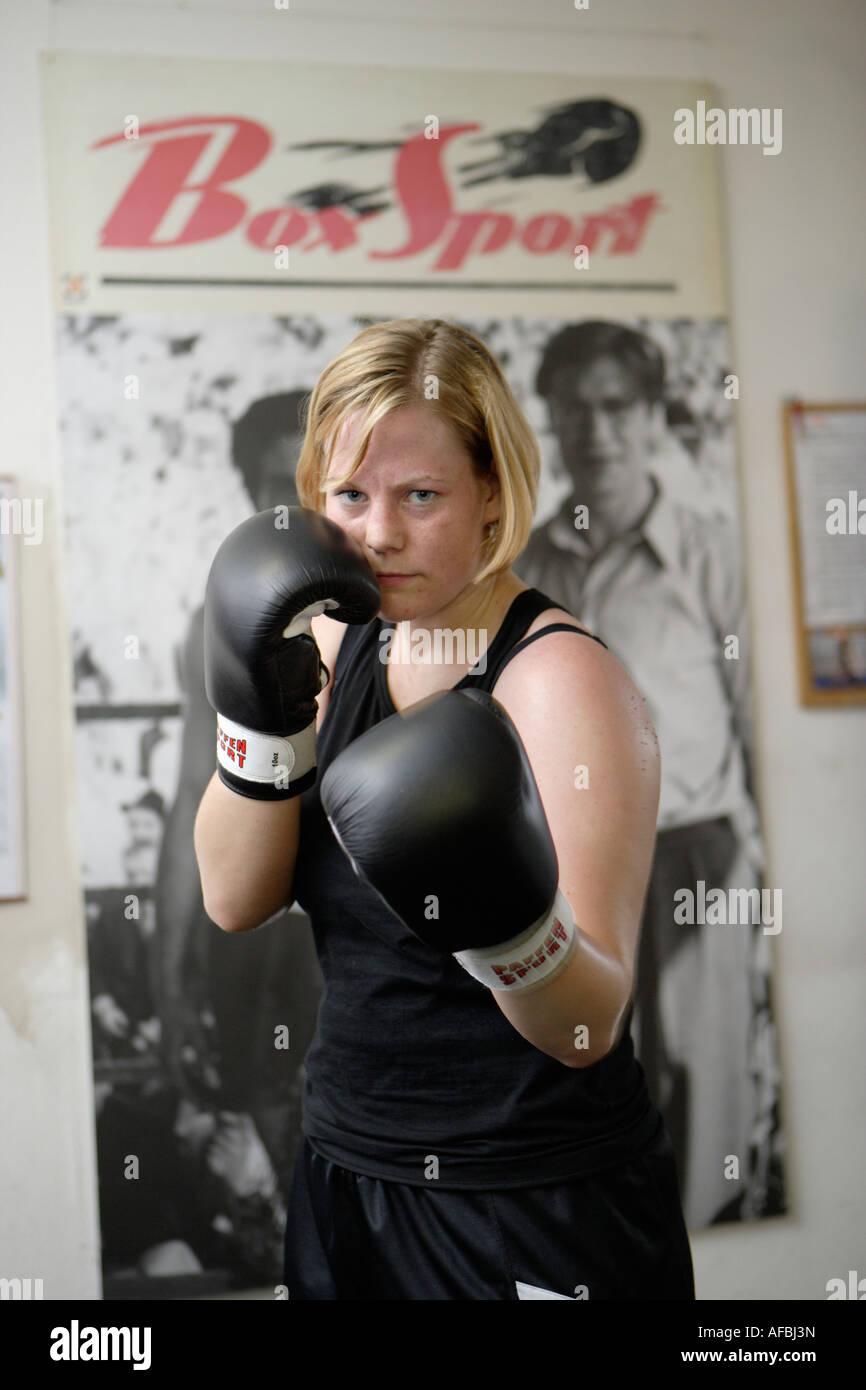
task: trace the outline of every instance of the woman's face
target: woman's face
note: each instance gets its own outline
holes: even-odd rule
[[[355,540],[377,576],[382,592],[381,616],[391,622],[434,616],[446,608],[468,585],[486,561],[483,546],[487,525],[499,516],[498,482],[476,478],[470,457],[450,425],[429,408],[420,403],[393,412],[375,425],[363,463],[346,483],[327,496],[325,514]],[[354,453],[361,416],[351,416],[338,438],[330,463],[328,479],[340,478],[348,471]]]

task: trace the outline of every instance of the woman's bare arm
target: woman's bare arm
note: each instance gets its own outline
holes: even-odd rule
[[[205,912],[217,926],[228,932],[247,931],[260,925],[294,902],[293,883],[300,833],[300,795],[285,801],[267,802],[245,797],[227,788],[215,771],[200,802],[194,825],[194,846],[200,875]],[[345,626],[323,616],[312,619],[312,628],[330,679],[317,698],[317,729],[321,727],[333,684],[333,673]]]
[[[653,860],[660,785],[660,753],[648,708],[622,665],[591,640],[554,632],[515,657],[497,682],[495,694],[514,722],[529,757],[557,853],[560,890],[570,906],[577,930],[575,948],[561,972],[537,988],[514,993],[493,991],[495,1001],[517,1031],[536,1047],[572,1067],[592,1066],[616,1045],[631,996],[643,906]]]

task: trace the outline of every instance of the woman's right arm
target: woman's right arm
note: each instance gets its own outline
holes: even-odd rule
[[[215,772],[204,793],[194,822],[194,846],[200,874],[205,912],[217,926],[228,932],[242,932],[260,925],[294,902],[293,881],[299,841],[301,796],[278,802],[253,800],[229,789]],[[316,728],[320,729],[330,696],[337,654],[346,626],[322,615],[312,620],[311,627],[325,665],[330,674],[328,682],[317,698]]]

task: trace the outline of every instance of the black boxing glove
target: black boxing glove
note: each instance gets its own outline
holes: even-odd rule
[[[297,796],[316,781],[316,697],[329,678],[310,628],[311,618],[327,610],[336,620],[351,624],[370,622],[380,610],[381,594],[375,575],[359,550],[338,525],[310,509],[281,507],[262,511],[242,522],[221,544],[212,563],[206,587],[204,611],[204,657],[206,696],[217,713],[217,758],[219,778],[232,790],[254,799],[275,800]]]
[[[328,767],[320,787],[321,802],[336,837],[356,871],[415,935],[436,949],[453,954],[460,965],[488,988],[513,992],[550,980],[565,965],[576,940],[573,912],[558,886],[558,860],[538,789],[522,740],[503,706],[485,691],[454,690],[427,698],[377,724],[347,746]]]

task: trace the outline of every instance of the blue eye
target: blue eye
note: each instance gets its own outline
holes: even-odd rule
[[[351,495],[355,497],[359,497],[364,495],[357,489],[344,489],[337,492],[336,496],[343,498],[347,498]],[[428,489],[418,488],[411,491],[415,494],[425,494],[427,498],[433,498],[438,495],[435,491]]]

